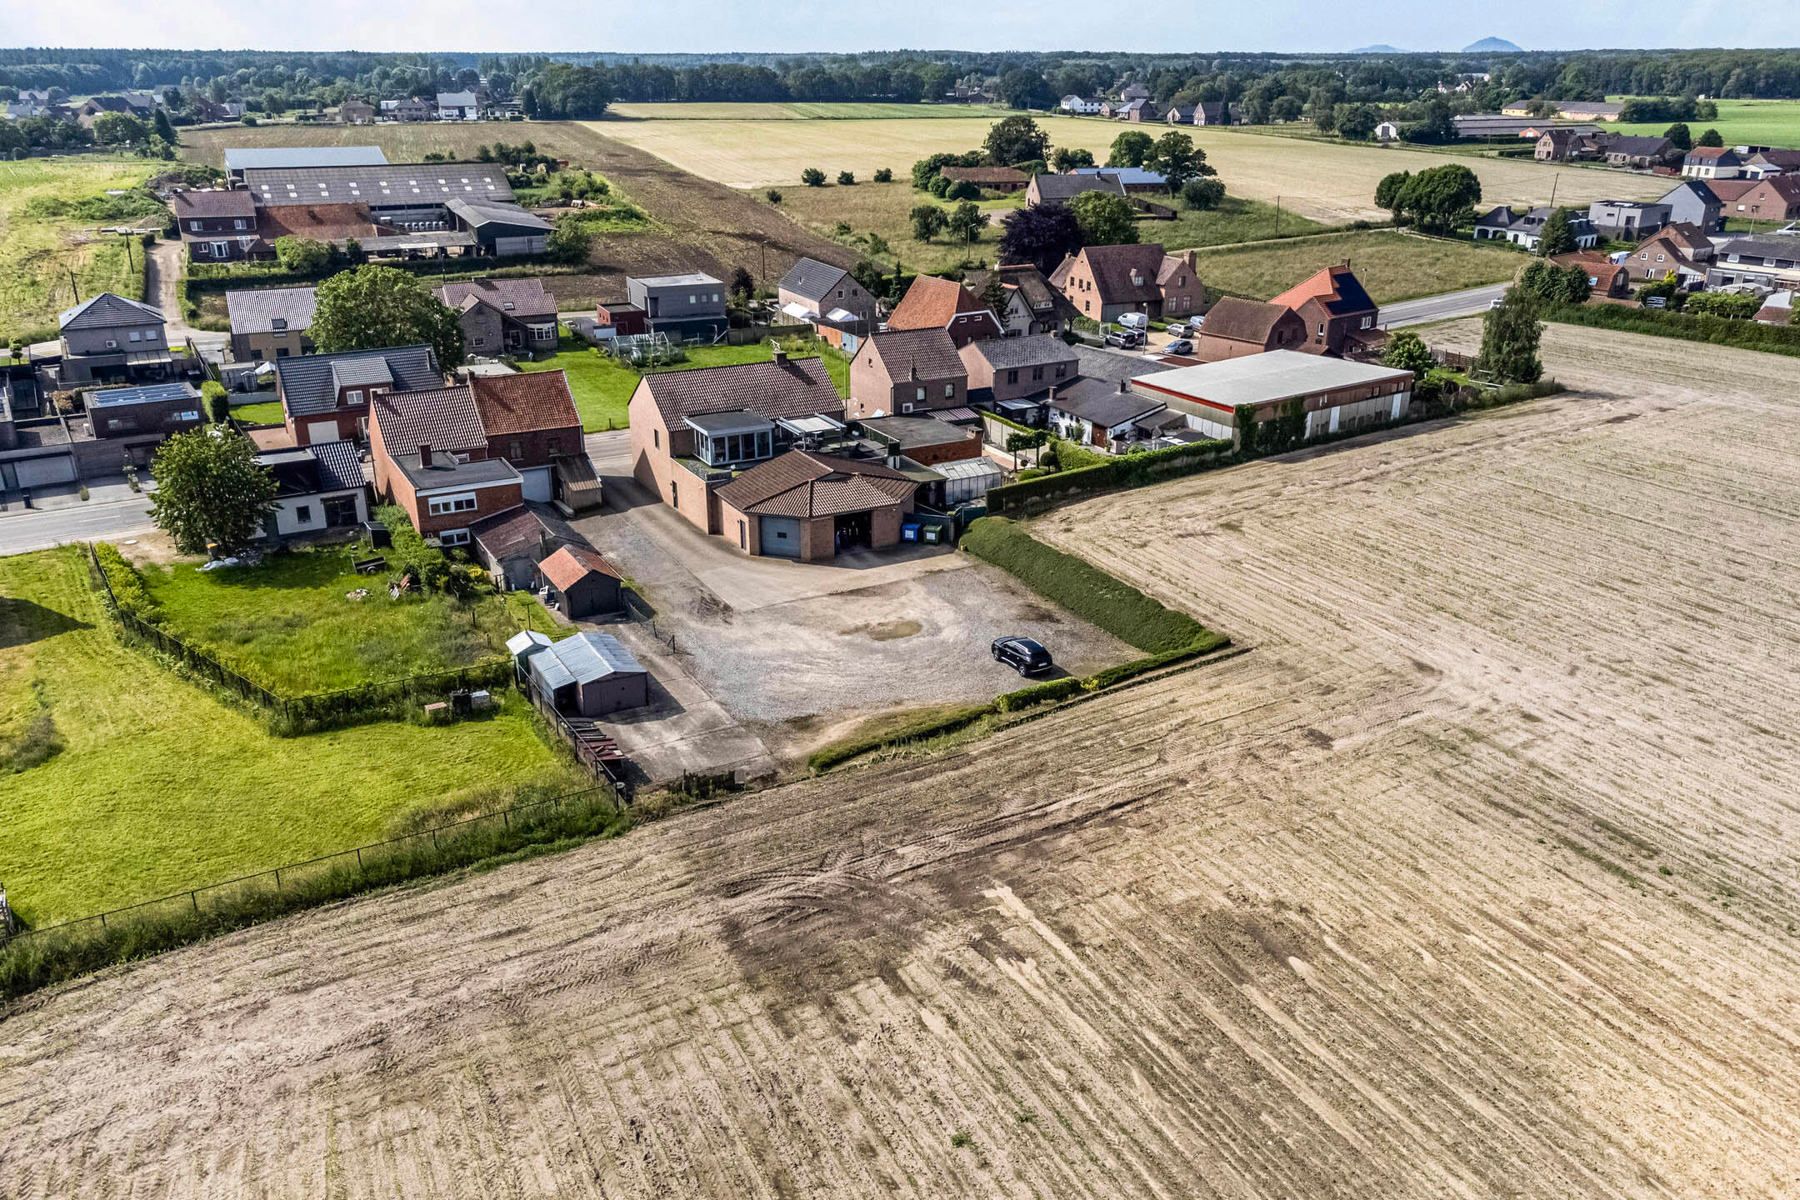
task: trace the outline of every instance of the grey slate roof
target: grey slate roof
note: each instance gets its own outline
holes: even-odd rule
[[[166,321],[163,313],[152,306],[107,292],[103,292],[59,314],[59,328],[64,331],[75,330],[100,329],[140,325],[150,322],[161,324]]]
[[[514,203],[454,197],[446,201],[446,207],[474,229],[491,224],[499,224],[538,231],[547,232],[552,228],[549,222]]]
[[[842,413],[843,402],[819,358],[731,365],[646,375],[638,386],[646,388],[665,422],[671,429],[686,416],[741,410],[753,412],[772,419]]]
[[[779,289],[789,291],[814,301],[820,301],[834,291],[847,272],[842,268],[807,257],[802,257],[780,281]]]
[[[367,374],[383,369],[391,376],[396,390],[417,390],[443,387],[443,377],[430,346],[418,346],[293,357],[277,360],[276,365],[279,391],[288,414],[297,416],[334,411],[336,407],[337,378],[340,367],[351,375]],[[359,365],[374,360],[366,368]]]
[[[522,482],[518,473],[503,459],[478,460],[465,463],[454,462],[448,455],[434,452],[432,466],[424,467],[417,453],[389,455],[397,468],[402,471],[420,492],[511,481]]]
[[[227,293],[226,300],[232,334],[249,334],[275,332],[274,322],[280,319],[284,331],[304,331],[310,327],[316,311],[316,287],[241,290]]]
[[[1047,334],[1010,338],[992,338],[970,344],[971,351],[979,354],[996,369],[1010,369],[1064,362],[1074,363],[1077,359],[1075,351],[1060,338]]]
[[[388,387],[394,383],[393,374],[385,359],[378,357],[340,360],[333,364],[332,373],[333,381],[338,388],[370,387]]]
[[[1085,167],[1073,169],[1070,174],[1085,176],[1114,176],[1123,186],[1166,186],[1167,181],[1165,175],[1140,167]]]
[[[1064,201],[1086,191],[1104,191],[1123,196],[1125,188],[1116,175],[1081,175],[1041,173],[1032,178],[1040,201]]]
[[[535,316],[554,316],[558,310],[557,298],[546,290],[542,278],[528,277],[524,278],[495,278],[453,282],[442,285],[437,290],[440,301],[454,310],[463,311],[471,299],[484,302],[516,318]]]
[[[352,443],[341,441],[313,443],[309,448],[319,465],[320,479],[323,490],[350,489],[364,485],[365,478],[357,447]]]
[[[1109,429],[1166,407],[1163,401],[1148,398],[1128,389],[1121,393],[1118,382],[1101,379],[1083,379],[1058,389],[1049,403],[1050,408],[1067,413],[1103,429]]]
[[[253,170],[286,170],[299,168],[384,165],[389,160],[378,146],[326,146],[312,147],[288,146],[284,147],[229,148],[224,151],[225,168],[229,173]]]

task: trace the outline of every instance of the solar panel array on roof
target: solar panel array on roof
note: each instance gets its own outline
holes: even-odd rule
[[[514,194],[501,167],[457,162],[308,168],[254,169],[244,171],[245,184],[263,205],[360,202],[377,206],[442,203],[452,198],[512,202]]]
[[[183,400],[197,400],[199,395],[191,384],[184,382],[174,382],[103,390],[89,393],[87,403],[90,409],[128,405]]]

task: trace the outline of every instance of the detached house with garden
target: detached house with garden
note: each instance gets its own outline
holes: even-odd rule
[[[1175,255],[1166,254],[1160,243],[1089,246],[1066,258],[1049,279],[1082,316],[1102,324],[1114,322],[1127,313],[1142,313],[1153,319],[1170,319],[1202,313],[1206,306],[1206,294],[1197,274],[1197,254],[1191,250]]]

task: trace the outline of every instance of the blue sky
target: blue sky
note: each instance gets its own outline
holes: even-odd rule
[[[314,0],[299,4],[248,4],[218,0],[172,0],[146,7],[141,0],[12,0],[0,37],[9,45],[146,45],[205,48],[523,51],[557,49],[633,52],[844,51],[922,46],[994,49],[1222,50],[1333,51],[1386,42],[1404,49],[1454,49],[1490,34],[1507,38],[1527,49],[1595,47],[1790,46],[1800,44],[1800,3],[1791,0],[1759,5],[1710,0],[1592,0],[1553,7],[1456,0],[1190,0],[1168,5],[1097,0],[996,0],[974,5],[964,0],[727,2],[723,0],[648,0],[643,4],[588,3],[549,5],[540,0]]]

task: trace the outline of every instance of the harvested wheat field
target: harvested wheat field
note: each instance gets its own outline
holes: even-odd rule
[[[1326,224],[1387,217],[1372,201],[1380,177],[1398,170],[1416,171],[1450,162],[1462,162],[1480,177],[1488,204],[1543,204],[1552,198],[1579,207],[1601,198],[1652,199],[1669,190],[1668,179],[1605,169],[1314,140],[1243,129],[1184,128],[1234,195],[1267,203],[1281,202],[1285,210]],[[884,166],[906,180],[913,162],[936,152],[977,149],[999,114],[851,120],[809,120],[763,114],[760,106],[745,106],[744,118],[727,118],[731,105],[705,105],[709,119],[605,120],[588,127],[652,153],[685,171],[738,188],[800,189],[802,170],[817,166],[831,179],[846,168],[865,181]],[[1090,149],[1101,162],[1113,140],[1128,129],[1144,129],[1098,118],[1035,116],[1054,145]],[[1157,124],[1146,129],[1154,137],[1168,128]]]
[[[1232,632],[1248,653],[1052,712],[950,753],[806,781],[453,884],[351,902],[110,973],[30,1002],[0,1025],[0,1193],[10,1197],[248,1195],[867,1197],[1782,1197],[1800,1179],[1800,907],[1795,890],[1800,679],[1793,660],[1800,581],[1800,425],[1785,360],[1709,348],[1705,389],[1691,386],[1694,346],[1553,328],[1552,367],[1589,392],[1091,502],[1038,522],[1041,530]]]

